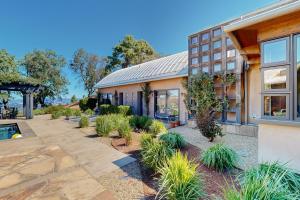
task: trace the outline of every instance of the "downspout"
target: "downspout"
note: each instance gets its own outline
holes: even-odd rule
[[[244,67],[243,65],[245,75],[243,76],[245,76],[244,79],[245,95],[245,124],[248,124],[248,71],[249,67],[246,61],[244,61],[243,63]]]

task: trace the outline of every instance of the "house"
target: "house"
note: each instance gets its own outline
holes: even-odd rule
[[[268,161],[277,161],[288,162],[289,166],[300,171],[300,63],[300,0],[285,0],[215,26],[211,27],[189,36],[188,40],[189,48],[189,78],[200,71],[213,75],[215,79],[215,90],[220,99],[227,99],[229,107],[219,114],[219,122],[223,124],[223,128],[227,131],[247,135],[258,135],[258,152],[259,162]],[[233,87],[228,88],[219,79],[230,74],[237,79]]]
[[[173,120],[180,121],[181,124],[186,124],[188,113],[184,103],[185,91],[182,82],[187,79],[188,73],[188,52],[183,52],[150,61],[113,72],[104,78],[95,86],[98,90],[98,92],[101,96],[101,101],[104,103],[110,103],[114,105],[130,105],[132,108],[134,113],[138,115],[147,115],[144,95],[141,88],[148,82],[151,89],[149,108],[149,117],[165,120]]]

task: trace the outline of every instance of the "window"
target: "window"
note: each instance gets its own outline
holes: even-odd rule
[[[198,64],[198,58],[192,58],[191,61],[192,65],[194,65]]]
[[[209,50],[209,45],[207,44],[205,44],[201,46],[201,51],[204,52]]]
[[[191,50],[192,55],[193,54],[197,54],[198,52],[198,48],[197,47],[193,47]]]
[[[209,62],[209,56],[207,55],[203,55],[202,58],[202,62]]]
[[[198,37],[196,36],[194,37],[192,37],[191,40],[191,44],[197,44],[198,42]]]
[[[226,46],[232,46],[233,44],[231,39],[230,38],[226,38]]]
[[[208,66],[204,66],[206,67],[202,67],[202,72],[205,73],[209,73],[209,69]]]
[[[222,45],[221,40],[217,40],[219,41],[215,41],[213,44],[213,48],[216,49],[221,48],[221,43]]]
[[[221,58],[221,52],[216,52],[218,53],[214,53],[213,58],[215,60],[220,60]]]
[[[296,40],[295,43],[296,48],[294,49],[296,50],[295,55],[295,64],[296,82],[296,114],[296,118],[300,118],[300,36],[296,36],[295,39]]]
[[[221,64],[220,63],[216,63],[215,65],[214,63],[214,72],[220,72],[221,70]]]
[[[196,75],[198,73],[198,69],[196,68],[192,68],[192,72],[191,70],[192,75]]]
[[[202,41],[208,40],[209,38],[209,33],[206,33],[202,34],[201,39],[202,37]]]
[[[287,118],[287,109],[286,105],[287,99],[286,101],[286,96],[264,96],[264,116],[268,116],[278,118]]]
[[[220,36],[222,31],[221,30],[220,28],[213,30],[213,37],[215,37]]]
[[[282,38],[284,39],[279,39],[263,43],[263,65],[268,65],[276,63],[287,63],[288,61],[288,39],[286,38]]]
[[[231,58],[236,56],[236,50],[234,49],[230,49],[232,50],[227,50],[227,58]]]
[[[287,87],[287,78],[288,72],[287,68],[276,68],[272,69],[268,69],[263,71],[263,75],[264,87],[265,90],[284,89],[288,88]]]
[[[100,104],[112,104],[112,94],[110,93],[104,93],[101,95]]]
[[[161,119],[165,119],[169,120],[170,119],[179,120],[179,90],[177,89],[173,89],[171,90],[165,90],[155,91],[155,118]]]
[[[235,62],[227,62],[227,70],[234,70],[235,68]]]

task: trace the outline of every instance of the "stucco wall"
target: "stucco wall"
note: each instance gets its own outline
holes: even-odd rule
[[[258,118],[261,118],[261,78],[259,65],[251,65],[251,66],[248,72],[248,122],[252,123],[256,123]]]
[[[180,103],[179,108],[180,116],[180,120],[183,124],[187,122],[187,117],[188,113],[185,106],[184,101],[184,96],[185,90],[182,85],[182,80],[183,82],[184,78],[172,78],[174,79],[169,79],[150,82],[150,86],[152,90],[176,89],[179,89],[179,101]],[[137,105],[137,92],[142,90],[141,89],[142,84],[129,84],[131,85],[127,85],[100,89],[98,90],[102,93],[111,93],[114,95],[116,90],[118,93],[123,92],[123,100],[124,98],[123,104],[133,106],[136,111]],[[150,114],[151,117],[154,117],[154,93],[152,93],[150,98],[150,102],[149,106]],[[146,109],[144,107],[144,115]]]
[[[284,163],[287,162],[290,167],[300,171],[300,127],[287,126],[268,124],[259,124],[258,139],[258,154],[259,162],[268,161],[280,161]]]

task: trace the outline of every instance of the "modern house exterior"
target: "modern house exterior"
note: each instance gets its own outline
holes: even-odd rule
[[[145,83],[149,83],[152,93],[150,94],[149,113],[149,117],[165,120],[173,120],[180,121],[181,124],[186,124],[188,113],[184,102],[185,94],[185,90],[182,84],[183,80],[187,80],[188,72],[188,53],[186,51],[179,53],[164,57],[127,68],[116,71],[110,74],[94,86],[97,88],[103,102],[107,102],[116,105],[129,105],[133,108],[133,112],[138,115],[146,115],[146,107],[142,89]]]

